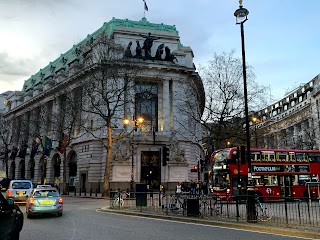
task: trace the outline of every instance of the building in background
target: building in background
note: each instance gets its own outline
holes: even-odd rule
[[[283,149],[320,149],[320,108],[319,104],[320,98],[320,82],[319,75],[318,75],[306,83],[301,85],[292,91],[286,94],[283,98],[276,101],[270,105],[253,114],[251,129],[251,133],[252,147]]]
[[[5,92],[0,94],[0,112],[3,113],[5,111],[6,107],[6,102],[9,95],[12,94],[12,91],[7,91]]]

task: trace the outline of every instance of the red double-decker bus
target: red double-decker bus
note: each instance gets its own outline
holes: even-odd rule
[[[253,185],[256,193],[263,199],[272,199],[276,200],[282,197],[303,198],[319,198],[319,189],[316,187],[309,188],[306,183],[315,182],[320,182],[320,150],[303,150],[271,149],[265,149],[251,148],[250,154],[251,162],[251,177],[252,181],[249,185]],[[212,193],[223,196],[232,195],[230,196],[246,195],[248,183],[248,162],[240,160],[239,148],[226,148],[214,152],[211,157],[211,179]],[[315,184],[312,186],[319,186],[319,184]]]

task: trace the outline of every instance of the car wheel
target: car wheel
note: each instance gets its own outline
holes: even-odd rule
[[[16,232],[12,238],[12,240],[19,240],[20,238],[19,239],[20,234],[19,231],[17,234]]]
[[[32,218],[32,215],[27,213],[27,218],[30,219]]]
[[[60,217],[64,214],[61,212],[59,212],[58,215]]]

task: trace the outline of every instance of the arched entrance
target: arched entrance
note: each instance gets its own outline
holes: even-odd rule
[[[39,162],[39,172],[41,183],[41,184],[45,184],[46,182],[46,176],[47,164],[47,160],[45,156],[42,156]]]
[[[29,179],[33,180],[34,179],[35,167],[35,161],[34,159],[30,159],[28,167],[29,172],[30,176],[29,174]]]
[[[19,164],[19,169],[18,167],[19,171],[19,175],[18,178],[21,179],[25,179],[25,161],[24,159],[20,161]]]
[[[11,163],[10,170],[10,177],[8,178],[15,179],[15,169],[16,165],[14,161]]]
[[[75,151],[71,151],[69,155],[69,164],[68,162],[69,170],[69,190],[72,191],[74,190],[75,186],[75,182],[77,174],[77,156]]]

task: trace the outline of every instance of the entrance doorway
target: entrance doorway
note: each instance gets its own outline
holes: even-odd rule
[[[148,189],[159,189],[161,182],[160,153],[159,151],[142,151],[141,154],[141,182],[146,184]]]
[[[86,173],[81,173],[80,182],[80,187],[82,192],[85,192],[86,190],[86,180],[87,176]]]

